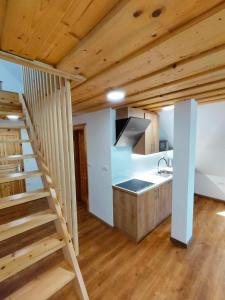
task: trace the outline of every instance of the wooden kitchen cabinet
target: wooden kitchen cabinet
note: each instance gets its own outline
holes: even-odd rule
[[[128,192],[124,192],[115,188],[114,190],[113,188],[114,209],[114,226],[118,228],[119,228],[130,236],[136,239],[137,227],[137,197]]]
[[[117,109],[116,112],[116,118],[117,120],[122,119],[128,118],[131,117],[144,118],[144,110],[130,107],[125,107],[123,108]]]
[[[136,108],[129,107],[125,107],[116,110],[116,118],[117,120],[131,117],[135,117],[149,119],[152,121],[146,130],[145,133],[134,148],[133,151],[134,153],[139,154],[145,155],[153,153],[159,152],[159,117],[157,113],[152,112],[148,112],[148,111]]]
[[[139,154],[145,155],[153,153],[159,152],[159,117],[157,113],[152,113],[148,112],[150,113],[144,113],[144,118],[147,119],[151,120],[150,124],[147,128],[144,135],[142,137],[134,148],[134,153]]]
[[[156,215],[156,224],[158,225],[170,215],[172,211],[172,181],[168,181],[170,182],[166,182],[160,186],[159,186],[157,194],[159,194],[157,196]]]
[[[152,189],[136,197],[138,198],[137,199],[137,230],[136,241],[140,241],[143,238],[156,227],[156,220],[157,222],[156,216],[157,218],[156,211],[156,204],[158,196],[158,194],[157,189]]]
[[[142,239],[171,214],[172,208],[172,181],[169,181],[162,184],[158,187],[148,190],[140,195],[114,187],[113,188],[114,214],[114,225],[118,228],[124,232],[137,242]]]
[[[159,152],[159,117],[157,113],[145,113],[145,119],[150,119],[151,121],[151,123],[147,129],[145,133],[145,154],[149,154]]]

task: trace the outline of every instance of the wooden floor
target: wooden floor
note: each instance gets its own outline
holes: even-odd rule
[[[78,211],[80,251],[79,262],[89,294],[91,300],[98,299],[111,300],[125,300],[130,299],[141,300],[145,299],[170,300],[225,300],[225,204],[207,199],[198,199],[195,206],[194,237],[192,246],[188,249],[181,249],[173,245],[170,241],[170,220],[168,219],[137,246],[117,230],[109,227],[86,212],[81,206]],[[218,215],[217,212],[224,212],[224,216]]]

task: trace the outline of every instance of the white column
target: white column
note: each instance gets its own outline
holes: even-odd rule
[[[195,159],[196,135],[197,111],[197,102],[194,100],[187,100],[175,103],[174,120],[174,151],[173,166],[174,170],[173,179],[173,189],[172,212],[172,225],[171,240],[185,247],[191,242],[192,238],[193,216],[194,192]]]

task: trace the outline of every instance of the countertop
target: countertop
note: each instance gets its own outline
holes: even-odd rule
[[[126,181],[132,179],[138,179],[153,183],[155,184],[151,186],[143,189],[137,192],[134,192],[124,188],[113,185],[113,188],[124,191],[128,192],[134,195],[139,195],[148,191],[152,189],[154,189],[167,182],[173,179],[173,175],[171,174],[167,174],[159,175],[157,169],[153,169],[155,170],[152,170],[140,173],[134,174],[136,175],[124,181]],[[164,170],[170,170],[171,172],[171,168],[164,168]],[[123,182],[118,182],[117,184],[124,182],[122,181]]]

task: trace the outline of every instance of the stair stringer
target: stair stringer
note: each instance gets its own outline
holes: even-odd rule
[[[19,98],[25,118],[24,120],[34,153],[37,155],[36,160],[39,170],[43,173],[42,178],[45,189],[49,190],[51,196],[47,197],[49,206],[56,214],[57,218],[55,222],[57,232],[61,235],[64,240],[65,244],[63,251],[65,258],[72,268],[76,276],[74,282],[76,289],[79,295],[81,300],[87,300],[89,299],[85,284],[84,283],[81,271],[77,260],[75,251],[72,240],[67,227],[66,221],[63,215],[59,199],[58,199],[56,190],[48,168],[43,157],[42,152],[41,145],[39,141],[33,125],[31,120],[29,112],[27,108],[24,96],[20,94]]]

